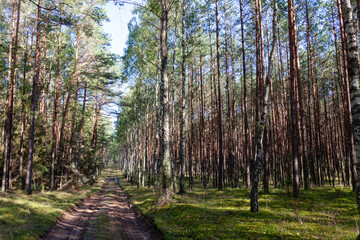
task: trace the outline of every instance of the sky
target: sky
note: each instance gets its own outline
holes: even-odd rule
[[[126,41],[128,36],[128,23],[133,17],[132,13],[133,5],[126,4],[123,6],[116,6],[113,1],[109,1],[106,5],[105,9],[108,17],[110,21],[103,23],[103,30],[110,35],[111,41],[111,47],[110,49],[112,53],[118,54],[122,56],[124,52],[124,49],[126,45]],[[114,114],[117,110],[115,105],[111,104],[111,105],[105,107],[103,113],[110,118],[113,123],[113,127],[115,126],[116,114]],[[126,91],[127,86],[123,85],[121,90]]]
[[[128,30],[127,26],[129,21],[133,18],[132,12],[133,6],[126,3],[124,6],[116,6],[113,1],[109,1],[106,5],[105,10],[107,11],[107,15],[110,21],[103,23],[103,27],[104,31],[110,35],[112,40],[111,43],[111,51],[118,54],[123,55],[123,49],[124,49],[128,34]]]

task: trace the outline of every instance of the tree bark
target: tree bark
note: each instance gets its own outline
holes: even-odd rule
[[[85,121],[85,113],[86,105],[87,89],[88,81],[88,77],[86,74],[84,81],[84,91],[82,107],[81,114],[80,132],[79,141],[78,151],[77,158],[78,163],[81,159],[81,155],[83,140],[83,136]],[[88,69],[88,65],[86,68]]]
[[[179,113],[180,143],[180,194],[186,193],[185,192],[185,156],[186,158],[185,140],[185,98],[186,100],[185,91],[186,72],[185,67],[186,60],[185,51],[185,17],[186,9],[185,0],[183,0],[182,3],[182,23],[181,30],[182,34],[181,41],[182,52],[181,73],[181,87],[179,103],[180,103]]]
[[[220,60],[220,55],[219,28],[219,21],[218,4],[218,0],[216,0],[216,37],[217,59],[217,73],[218,95],[218,120],[217,118],[218,124],[219,137],[218,140],[219,154],[218,185],[218,189],[222,191],[223,189],[223,184],[224,176],[223,178],[224,170],[224,158],[223,153],[222,132],[222,114],[221,93],[221,81]]]
[[[356,161],[357,179],[360,179],[360,108],[359,69],[359,57],[357,40],[356,31],[354,27],[353,11],[352,6],[350,0],[343,0],[342,5],[344,20],[344,24],[345,30],[347,34],[348,58],[348,73],[350,85],[351,104],[351,108],[353,119],[353,128],[354,144],[356,156]],[[360,190],[359,181],[357,181],[357,189],[356,187],[357,199],[358,210],[360,214]]]
[[[169,13],[170,9],[168,0],[161,0],[161,7],[160,30],[160,44],[161,66],[160,96],[161,113],[160,122],[161,120],[160,143],[161,179],[161,195],[159,199],[161,203],[161,201],[166,202],[171,199],[172,195],[171,190],[172,185],[171,172],[170,138],[169,115],[169,90],[168,67],[168,29]]]
[[[243,67],[242,65],[243,73],[243,99],[244,111],[243,109],[244,119],[244,161],[246,170],[245,173],[246,183],[246,187],[250,187],[250,175],[251,177],[250,171],[250,167],[251,163],[249,158],[248,155],[248,127],[247,106],[247,85],[246,80],[247,82],[246,71],[246,66],[245,45],[244,26],[243,13],[243,9],[242,0],[239,0],[240,8],[241,33],[242,55],[242,59]]]
[[[35,53],[34,74],[31,104],[31,120],[29,140],[29,148],[27,166],[26,175],[25,190],[27,194],[31,194],[32,192],[31,186],[32,182],[32,171],[33,163],[34,143],[35,121],[36,110],[37,90],[39,77],[40,65],[40,49],[41,27],[41,0],[39,0],[38,5],[37,20],[36,49]]]
[[[53,114],[52,136],[52,148],[51,159],[50,180],[50,191],[53,191],[55,188],[55,162],[57,154],[56,150],[57,150],[58,146],[57,139],[57,117],[58,113],[59,95],[59,88],[60,68],[60,64],[61,42],[61,36],[62,24],[60,21],[59,26],[57,53],[57,65],[55,81],[55,87],[54,91],[55,91],[54,95]],[[62,12],[60,8],[60,17],[62,16]]]
[[[8,85],[6,107],[6,114],[4,134],[4,164],[3,170],[2,187],[1,189],[3,193],[7,188],[12,188],[11,184],[12,178],[12,159],[11,161],[12,153],[13,124],[14,93],[15,89],[15,82],[17,63],[18,33],[19,29],[20,13],[20,7],[21,1],[19,1],[17,5],[16,0],[13,0],[13,6],[11,34],[11,40],[9,52],[9,64]]]
[[[102,96],[98,108],[96,105],[95,111],[95,115],[94,126],[92,131],[91,146],[92,148],[96,148],[97,144],[97,138],[98,122],[100,117],[100,113],[103,105],[105,101],[105,95],[106,97],[105,89],[102,94]]]
[[[273,34],[272,45],[269,57],[269,63],[268,72],[266,77],[262,108],[261,116],[260,121],[258,125],[258,131],[256,139],[256,157],[252,183],[251,196],[251,212],[259,212],[258,195],[258,184],[260,179],[260,175],[262,154],[262,150],[263,146],[262,145],[265,132],[265,128],[267,113],[269,95],[272,78],[273,66],[274,58],[276,49],[277,35],[276,31],[278,22],[277,17],[277,0],[274,0],[273,13]]]
[[[291,114],[291,123],[292,139],[293,177],[293,195],[296,199],[300,197],[300,191],[299,168],[299,160],[298,137],[298,114],[296,94],[296,86],[297,78],[299,78],[299,65],[297,53],[297,39],[296,35],[297,33],[295,19],[295,12],[293,0],[288,0],[288,14],[289,36],[290,60],[290,92]]]

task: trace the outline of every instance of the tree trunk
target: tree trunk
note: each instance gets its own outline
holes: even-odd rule
[[[33,155],[34,149],[34,143],[35,121],[36,109],[37,89],[39,77],[40,65],[40,49],[41,27],[41,0],[39,0],[38,4],[37,21],[36,48],[35,55],[34,72],[33,87],[32,91],[31,108],[31,120],[29,140],[29,148],[27,166],[26,175],[25,190],[27,194],[31,194],[32,190],[31,188],[32,178]]]
[[[12,176],[12,163],[11,159],[12,151],[13,125],[13,114],[14,100],[15,82],[17,63],[17,54],[18,36],[20,16],[20,7],[21,1],[19,1],[17,5],[16,0],[13,0],[12,18],[11,35],[11,40],[9,52],[9,62],[8,85],[6,107],[6,114],[4,134],[4,159],[2,185],[2,189],[3,193],[7,188],[12,188],[11,184]]]
[[[69,111],[68,109],[70,104],[71,96],[73,91],[74,83],[76,78],[77,72],[78,57],[80,38],[79,33],[80,35],[80,29],[77,29],[77,32],[76,37],[77,37],[75,50],[74,63],[74,68],[72,74],[68,91],[67,90],[68,94],[66,100],[64,104],[65,104],[62,116],[62,119],[60,129],[59,144],[59,148],[57,154],[57,163],[60,168],[63,160],[65,148],[64,140],[66,119]]]
[[[314,161],[312,151],[312,139],[311,116],[311,110],[310,106],[311,96],[311,89],[310,84],[313,78],[312,57],[311,43],[310,28],[309,10],[308,7],[308,0],[306,2],[306,27],[307,37],[306,35],[307,43],[307,55],[308,79],[308,125],[307,130],[309,137],[308,141],[304,144],[309,144],[309,148],[308,150],[310,163]],[[308,171],[309,167],[308,161],[304,162],[304,186],[305,190],[310,188],[309,173]],[[312,180],[314,180],[314,174],[312,174]],[[306,159],[308,159],[306,155]]]
[[[219,139],[218,137],[219,157],[219,164],[218,173],[219,171],[218,178],[218,189],[222,191],[223,189],[223,184],[224,176],[223,178],[224,168],[224,158],[223,153],[222,132],[222,114],[221,93],[221,81],[220,60],[220,55],[219,28],[219,21],[218,4],[218,0],[216,0],[216,37],[217,59],[217,73],[218,95],[218,120],[217,118],[218,123]]]
[[[262,154],[262,146],[264,135],[266,134],[265,129],[266,120],[269,95],[272,78],[273,66],[274,58],[276,49],[277,35],[276,31],[278,22],[277,17],[277,0],[275,0],[273,10],[273,33],[272,46],[269,57],[269,64],[268,71],[265,83],[265,87],[264,92],[262,109],[260,121],[258,127],[258,131],[256,139],[256,159],[253,176],[251,194],[251,212],[259,212],[258,195],[258,184],[260,179],[260,175]]]
[[[347,57],[348,53],[347,46],[347,38],[345,32],[344,25],[343,12],[341,8],[341,0],[337,0],[337,4],[339,20],[339,24],[341,36],[342,48],[342,62],[343,66],[341,87],[341,91],[343,99],[343,115],[344,121],[348,127],[345,127],[345,138],[346,143],[345,147],[346,151],[345,155],[346,157],[345,167],[346,171],[345,175],[346,177],[346,184],[349,185],[350,183],[350,163],[352,162],[354,154],[350,149],[350,144],[351,140],[352,130],[350,123],[351,111],[350,95],[348,85],[349,82],[348,77],[348,70]]]
[[[81,159],[81,153],[83,141],[83,134],[85,122],[85,115],[86,103],[87,91],[88,77],[86,74],[84,81],[84,91],[82,107],[81,114],[80,132],[79,141],[77,161],[80,161]]]
[[[300,197],[300,191],[299,168],[299,161],[298,138],[298,118],[296,92],[296,84],[297,80],[300,76],[298,75],[299,71],[299,64],[296,52],[297,46],[297,39],[296,35],[297,33],[295,19],[295,12],[293,0],[288,0],[288,14],[289,36],[290,58],[290,92],[291,114],[291,123],[292,139],[293,177],[293,195],[296,199]]]
[[[20,137],[19,156],[19,178],[22,188],[24,187],[24,175],[23,171],[24,153],[24,141],[26,128],[27,110],[26,105],[28,97],[27,90],[27,89],[29,85],[29,80],[27,76],[28,71],[27,67],[29,63],[29,39],[30,25],[29,21],[24,20],[24,25],[28,24],[27,27],[27,32],[24,42],[25,40],[25,45],[23,61],[24,69],[23,67],[22,86],[22,106],[21,127]],[[32,47],[31,45],[30,48]]]
[[[224,42],[225,40],[225,61],[226,79],[225,83],[226,93],[226,127],[227,137],[226,141],[227,147],[226,155],[227,171],[227,176],[229,181],[233,182],[233,176],[234,170],[233,163],[234,159],[233,152],[233,138],[231,110],[232,109],[230,101],[230,87],[229,80],[230,82],[229,65],[228,40],[228,27],[227,22],[225,0],[224,3],[224,7],[225,37]]]
[[[343,0],[342,5],[344,20],[344,24],[345,30],[347,34],[348,52],[349,52],[348,59],[348,73],[350,85],[351,104],[351,108],[353,119],[353,129],[354,143],[356,155],[356,161],[357,179],[360,179],[360,105],[359,82],[359,58],[356,31],[354,27],[353,12],[352,6],[350,0]],[[356,187],[357,199],[358,210],[360,214],[360,190],[359,181],[357,181],[357,189]]]
[[[247,82],[246,71],[246,66],[245,45],[244,26],[243,13],[242,0],[239,0],[240,8],[241,33],[242,55],[242,59],[243,67],[242,65],[243,75],[243,104],[244,108],[243,111],[244,117],[243,115],[244,121],[244,160],[246,171],[245,170],[246,186],[247,188],[250,187],[250,167],[251,163],[249,158],[248,155],[248,127],[247,106],[247,85],[246,80]]]
[[[60,21],[58,37],[57,56],[57,65],[55,81],[55,88],[53,110],[53,115],[52,136],[52,148],[51,159],[50,180],[50,191],[53,191],[55,188],[55,162],[57,154],[56,150],[58,146],[57,141],[57,117],[58,113],[59,95],[59,88],[60,68],[60,64],[61,42],[61,32],[62,24]],[[60,8],[60,18],[62,15],[61,9]]]
[[[169,110],[169,90],[168,67],[168,27],[169,13],[170,9],[168,0],[161,0],[161,7],[160,30],[160,43],[161,65],[160,97],[161,113],[160,121],[161,121],[160,141],[160,145],[161,177],[161,196],[158,200],[166,202],[171,199],[171,186],[172,188],[171,169],[170,167],[171,163],[170,145]]]
[[[185,91],[185,86],[186,76],[185,65],[186,61],[185,50],[185,17],[186,9],[185,0],[183,0],[182,3],[182,25],[181,30],[182,34],[181,41],[182,52],[181,73],[181,87],[179,103],[180,103],[179,113],[180,143],[180,194],[186,193],[185,192],[185,159],[186,155],[185,142],[185,98],[186,100]]]
[[[95,117],[94,126],[92,131],[91,146],[92,148],[96,148],[97,144],[97,138],[98,122],[100,117],[100,113],[105,100],[105,95],[106,97],[105,91],[103,91],[101,101],[100,99],[99,107],[95,106]]]

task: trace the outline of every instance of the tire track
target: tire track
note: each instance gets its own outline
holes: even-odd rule
[[[106,235],[106,239],[153,240],[161,239],[140,213],[134,209],[126,194],[114,181],[114,177],[109,177],[99,192],[87,198],[70,212],[64,214],[57,222],[56,226],[45,234],[41,239],[46,240],[77,240],[82,239],[86,240],[101,239],[105,237],[99,237],[98,232],[110,231],[108,235]],[[104,217],[110,219],[106,229],[102,229],[104,224],[96,224],[97,220],[101,221]]]

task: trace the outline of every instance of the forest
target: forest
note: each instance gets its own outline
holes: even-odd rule
[[[360,1],[342,0],[137,0],[112,0],[116,6],[133,5],[133,17],[127,27],[129,32],[123,56],[110,52],[111,39],[101,27],[108,19],[105,7],[107,0],[2,0],[0,4],[0,74],[2,78],[0,88],[0,154],[1,193],[0,198],[0,221],[10,233],[13,223],[6,222],[6,214],[14,210],[17,197],[57,205],[66,198],[69,204],[54,212],[48,224],[28,230],[25,226],[19,230],[36,237],[54,226],[54,222],[71,204],[91,194],[92,204],[102,204],[107,195],[115,206],[128,200],[127,193],[136,209],[150,219],[151,231],[141,229],[143,238],[128,232],[126,221],[121,223],[111,217],[111,212],[95,211],[96,218],[108,217],[110,223],[100,229],[110,228],[111,237],[99,230],[93,239],[115,239],[118,234],[111,225],[119,225],[127,239],[289,239],[355,239],[360,232],[360,104],[359,73]],[[0,239],[12,239],[13,233],[0,234]],[[94,234],[86,222],[83,234]],[[56,239],[50,233],[42,235],[43,239]],[[227,232],[219,228],[218,223],[228,226]],[[208,225],[198,219],[208,218]],[[20,240],[24,235],[14,233]],[[244,223],[235,226],[231,221]],[[115,124],[110,118],[116,114]]]
[[[112,129],[108,127],[109,122],[101,112],[104,106],[115,99],[116,94],[112,89],[120,75],[118,57],[110,53],[106,46],[110,42],[101,29],[101,22],[106,19],[105,11],[98,7],[101,2],[83,3],[79,1],[56,2],[4,1],[1,7],[1,21],[1,73],[2,77],[1,92],[1,125],[3,130],[1,139],[2,191],[14,188],[23,188],[29,193],[34,189],[48,188],[53,191],[75,181],[88,181],[102,169],[107,150],[106,146],[111,141]]]
[[[186,184],[190,190],[198,177],[203,188],[210,185],[220,190],[244,186],[251,189],[252,202],[251,211],[258,212],[257,197],[260,181],[265,192],[269,192],[270,186],[291,188],[294,198],[300,198],[300,188],[308,189],[314,186],[351,186],[356,192],[357,166],[357,138],[358,58],[357,35],[360,21],[358,7],[349,1],[298,1],[297,7],[293,1],[229,1],[218,2],[184,1],[179,3],[162,1],[156,12],[155,3],[149,2],[149,7],[138,7],[138,17],[129,24],[130,33],[124,58],[123,77],[134,84],[130,92],[121,102],[122,107],[118,118],[116,138],[119,143],[119,162],[129,180],[141,186],[155,184],[160,180],[164,198],[171,197],[168,193],[176,192],[185,193]],[[155,21],[160,21],[160,26],[154,25]]]

